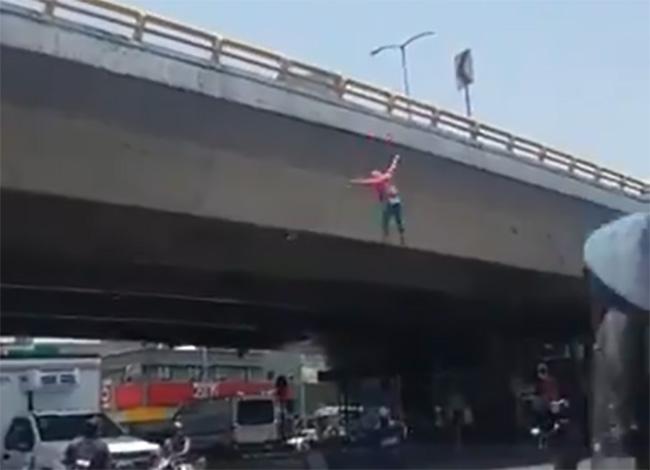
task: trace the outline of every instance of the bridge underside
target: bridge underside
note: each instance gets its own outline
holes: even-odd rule
[[[432,336],[493,330],[516,335],[535,334],[568,335],[586,327],[587,312],[581,280],[394,247],[302,232],[296,233],[210,219],[3,190],[2,195],[2,334],[31,334],[123,338],[239,345],[272,345],[314,334],[372,329],[386,332],[430,331]],[[390,283],[396,272],[406,277],[417,275],[431,288],[405,288]],[[384,282],[367,282],[366,272],[378,273],[384,272]],[[466,290],[444,290],[444,286],[465,286]]]
[[[379,227],[369,214],[374,201],[365,193],[346,189],[347,178],[383,164],[393,148],[355,135],[263,111],[43,55],[2,47],[3,66],[2,93],[2,334],[60,335],[239,345],[272,345],[310,335],[368,337],[369,331],[380,341],[401,335],[443,338],[487,334],[568,336],[587,327],[586,291],[579,276],[580,250],[585,233],[616,214],[613,210],[406,148],[399,149],[405,160],[399,175],[407,203],[409,248],[377,244]]]

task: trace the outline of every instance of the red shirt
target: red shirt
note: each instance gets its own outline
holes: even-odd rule
[[[544,400],[548,402],[556,400],[559,398],[559,391],[557,381],[552,376],[548,376],[545,378],[540,380],[539,385],[539,389],[540,395]]]
[[[399,202],[399,192],[396,186],[393,184],[391,179],[384,179],[386,180],[371,183],[377,194],[378,198],[380,202],[388,201],[394,203]]]

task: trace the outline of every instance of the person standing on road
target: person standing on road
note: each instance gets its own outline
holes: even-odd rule
[[[463,429],[468,423],[466,421],[466,411],[468,408],[467,403],[464,396],[460,390],[459,386],[454,384],[450,390],[447,407],[448,407],[449,420],[453,433],[454,448],[458,451],[460,451],[463,445]]]
[[[386,242],[389,235],[389,228],[391,220],[394,220],[399,233],[401,245],[405,245],[405,232],[403,218],[402,204],[398,188],[393,182],[393,177],[398,164],[400,160],[400,155],[394,155],[390,165],[386,170],[382,171],[376,169],[372,171],[369,177],[363,178],[356,178],[349,181],[353,184],[372,186],[376,192],[380,204],[382,208],[382,242]]]

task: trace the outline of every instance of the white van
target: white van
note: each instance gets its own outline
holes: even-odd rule
[[[159,446],[125,434],[122,429],[100,411],[100,385],[101,375],[99,358],[24,358],[0,359],[0,399],[2,406],[0,417],[0,453],[1,457],[0,466],[3,470],[42,469],[58,470],[64,468],[63,461],[64,451],[73,439],[78,437],[86,421],[92,417],[99,418],[101,436],[108,446],[117,468],[131,469],[150,468],[159,457]]]
[[[234,429],[234,441],[236,445],[243,447],[250,445],[271,445],[276,444],[281,440],[280,425],[280,411],[277,401],[272,397],[246,396],[235,398]]]
[[[196,401],[183,406],[176,414],[174,419],[182,423],[185,434],[191,439],[192,450],[197,452],[218,450],[235,451],[250,449],[272,448],[280,444],[281,438],[280,426],[281,416],[279,403],[273,396],[255,395],[244,395],[233,397],[208,399]]]

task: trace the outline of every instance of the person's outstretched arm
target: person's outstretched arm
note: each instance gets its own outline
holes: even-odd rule
[[[400,157],[397,153],[393,158],[389,166],[381,175],[374,177],[374,176],[363,178],[356,178],[349,181],[353,184],[367,185],[371,185],[383,182],[392,178],[393,174],[396,169],[400,159]]]
[[[371,185],[379,183],[389,178],[386,175],[382,174],[381,176],[375,177],[359,178],[351,179],[350,182],[351,184],[366,185]]]
[[[395,154],[392,159],[391,163],[384,173],[386,175],[390,178],[393,174],[397,168],[398,164],[400,160],[400,156],[399,154]]]

